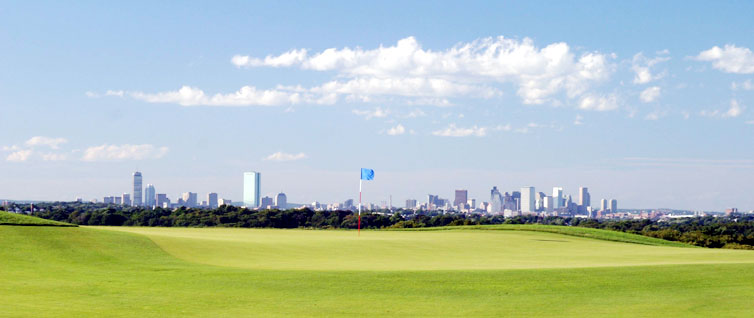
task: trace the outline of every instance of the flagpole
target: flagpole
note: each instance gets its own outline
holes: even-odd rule
[[[362,179],[360,179],[359,186],[359,200],[358,219],[358,236],[360,236],[360,222],[361,218],[360,217],[362,202]]]

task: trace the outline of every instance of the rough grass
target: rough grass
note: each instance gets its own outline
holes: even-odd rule
[[[658,246],[685,247],[698,247],[693,245],[634,234],[616,231],[580,227],[532,224],[502,224],[498,225],[482,225],[460,226],[432,227],[423,228],[393,229],[394,230],[423,231],[457,230],[462,229],[522,231],[545,232],[610,241]]]
[[[148,229],[156,231],[143,235],[113,231],[138,228],[106,228],[0,227],[0,317],[354,317],[494,317],[509,316],[532,317],[749,317],[754,315],[754,253],[747,251],[728,251],[666,247],[619,243],[542,232],[461,230],[441,231],[364,231],[359,239],[350,231],[263,230],[235,229]],[[599,254],[611,254],[613,266],[597,267],[473,270],[469,269],[429,270],[413,267],[422,259],[443,259],[454,266],[469,264],[453,260],[489,250],[491,245],[524,245],[517,249],[501,250],[486,257],[499,264],[529,258],[545,266],[553,260],[541,254],[553,251],[547,246],[554,245],[586,263],[602,261]],[[206,262],[224,263],[229,259],[242,258],[254,249],[237,249],[246,245],[260,248],[266,244],[267,253],[276,252],[288,265],[300,263],[303,269],[257,269],[254,264],[245,267],[208,265],[179,259],[166,252],[198,250],[195,254]],[[624,258],[636,257],[631,251],[646,250],[674,261],[688,253],[709,264],[681,265],[625,266]],[[385,244],[402,251],[386,261],[394,263],[402,270],[348,270],[355,264],[365,264],[356,259],[378,251]],[[350,262],[333,263],[329,269],[314,269],[323,265],[315,254],[344,248],[353,254]],[[206,246],[220,247],[229,243],[233,247],[214,254],[199,256],[206,250],[196,245],[204,241]],[[315,249],[311,254],[290,255],[302,251],[295,246]],[[611,247],[593,252],[591,243]],[[727,259],[740,264],[716,264]],[[419,247],[437,241],[425,250]],[[446,246],[441,252],[433,246]],[[413,254],[416,259],[402,259]]]
[[[0,225],[7,225],[30,226],[56,226],[71,227],[75,227],[76,225],[67,223],[43,219],[37,217],[19,214],[2,211],[0,211]]]

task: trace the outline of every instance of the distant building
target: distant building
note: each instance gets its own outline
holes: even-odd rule
[[[228,199],[219,199],[219,206],[228,205],[228,206],[232,205],[232,201]]]
[[[182,194],[182,197],[183,205],[187,207],[196,207],[197,205],[197,193],[190,192],[186,192]]]
[[[468,207],[469,205],[469,209],[473,210],[476,209],[476,200],[474,199],[468,199],[467,202]]]
[[[535,187],[522,187],[521,190],[520,210],[522,213],[531,212],[535,212]]]
[[[601,199],[600,211],[607,211],[608,209],[608,203],[607,199]]]
[[[276,206],[280,209],[287,209],[288,205],[287,202],[287,198],[286,194],[281,192],[276,195],[274,205]],[[350,203],[351,207],[353,204],[353,200],[351,200]]]
[[[343,205],[343,209],[348,210],[352,209],[354,206],[354,200],[352,199],[348,199],[344,201]]]
[[[218,207],[218,194],[213,192],[209,193],[208,192],[207,199],[208,207],[213,209]]]
[[[156,194],[156,207],[163,207],[161,208],[169,207],[170,205],[170,201],[167,196],[166,194]]]
[[[553,196],[554,209],[556,209],[560,208],[564,206],[563,189],[562,187],[553,187],[553,191],[552,198]]]
[[[113,201],[113,203],[118,205],[122,204],[123,200],[122,202],[122,197],[115,196],[111,198],[115,199]]]
[[[268,209],[274,206],[274,202],[273,198],[266,196],[261,199],[261,206],[259,206],[263,209]]]
[[[122,204],[127,206],[131,206],[131,201],[130,194],[126,193],[124,193],[121,200]]]
[[[105,196],[107,197],[103,197],[103,203],[106,204],[113,204],[114,202],[114,197],[110,196]]]
[[[587,213],[587,208],[591,206],[590,197],[590,195],[587,187],[580,187],[579,190],[579,203],[578,201],[579,208],[579,212],[583,213]]]
[[[468,199],[468,191],[466,190],[455,190],[455,197],[453,205],[457,207],[465,205]]]
[[[617,201],[616,199],[611,199],[610,202],[610,212],[612,213],[616,213],[618,212]]]
[[[417,200],[413,199],[409,199],[405,201],[407,202],[406,203],[405,208],[408,209],[415,209],[417,204]]]
[[[142,200],[142,176],[141,172],[137,171],[133,173],[133,206],[141,206],[143,201]]]
[[[555,198],[552,196],[546,196],[544,200],[544,211],[548,213],[553,212],[555,208],[555,202],[554,204]]]
[[[246,207],[250,208],[254,208],[259,207],[261,203],[260,201],[261,197],[260,195],[261,187],[261,174],[258,172],[244,172],[243,203]]]
[[[503,211],[503,199],[499,191],[496,186],[493,186],[492,190],[490,192],[490,207],[486,210],[490,213],[498,213]]]
[[[151,184],[147,184],[144,193],[145,196],[144,201],[145,206],[150,207],[155,207],[156,205],[156,194],[155,187]]]

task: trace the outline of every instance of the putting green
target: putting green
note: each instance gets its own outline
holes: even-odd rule
[[[260,230],[239,229],[85,228],[0,226],[0,317],[338,317],[349,316],[374,317],[492,317],[509,316],[534,317],[748,317],[754,315],[754,252],[652,246],[611,242],[548,233],[470,230],[393,232],[367,231],[358,239],[352,231]],[[635,265],[683,263],[687,265]]]

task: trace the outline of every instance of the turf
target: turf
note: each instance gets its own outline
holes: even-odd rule
[[[317,231],[289,230],[11,227],[0,227],[0,317],[188,317],[391,316],[430,317],[446,316],[605,317],[746,317],[754,315],[751,300],[754,295],[754,253],[747,251],[717,250],[638,245],[541,232],[461,230],[439,231],[364,231],[359,239],[353,231]],[[317,255],[338,256],[343,248],[351,257],[330,262]],[[479,270],[474,262],[457,260],[470,257],[486,264]],[[562,264],[558,258],[569,253],[577,256]],[[644,258],[640,267],[630,258]],[[261,249],[256,257],[245,255]],[[384,257],[382,264],[368,265]],[[555,256],[541,255],[561,251]]]
[[[0,225],[8,225],[31,226],[77,226],[72,224],[44,219],[36,217],[25,215],[0,211]]]

